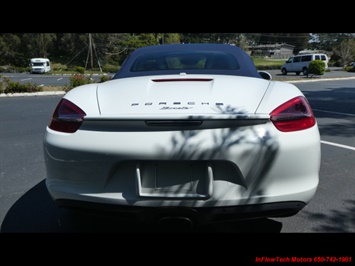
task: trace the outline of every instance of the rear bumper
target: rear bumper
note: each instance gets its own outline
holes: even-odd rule
[[[83,201],[120,206],[201,208],[241,206],[256,204],[265,204],[281,202],[303,202],[308,203],[315,194],[319,182],[320,150],[319,133],[317,127],[302,131],[289,133],[280,133],[270,124],[236,129],[214,129],[197,132],[191,131],[177,132],[173,131],[159,132],[92,132],[83,130],[72,134],[61,134],[48,129],[44,141],[44,154],[47,173],[46,185],[53,199],[58,200],[62,199]]]
[[[181,207],[152,207],[130,206],[122,206],[72,200],[61,199],[54,202],[61,208],[79,212],[83,214],[89,214],[92,216],[109,216],[121,219],[127,221],[138,222],[146,224],[156,224],[164,219],[171,218],[182,218],[190,220],[194,224],[204,225],[218,222],[222,222],[275,217],[288,217],[296,214],[305,207],[306,203],[298,201],[282,202],[262,204],[258,204],[239,206],[217,207],[203,207],[199,208]]]

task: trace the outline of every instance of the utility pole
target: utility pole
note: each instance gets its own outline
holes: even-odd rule
[[[89,33],[89,48],[90,56],[91,62],[90,60],[91,64],[91,70],[93,70],[93,57],[92,44],[92,40],[91,33]]]
[[[95,48],[91,33],[89,33],[89,47],[86,61],[85,68],[86,70],[88,62],[90,56],[90,60],[91,66],[90,70],[93,71],[94,67],[94,59],[93,50],[95,49],[94,53],[95,52],[97,58],[97,62],[99,66],[100,70],[101,73],[102,71],[101,66],[99,60],[96,49]]]

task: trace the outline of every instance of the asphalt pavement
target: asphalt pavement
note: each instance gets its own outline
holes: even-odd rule
[[[345,71],[340,67],[330,67],[328,72],[327,70],[323,75],[310,75],[306,76],[302,74],[298,75],[294,73],[289,73],[283,76],[280,69],[267,70],[263,70],[271,74],[273,80],[277,81],[281,81],[294,83],[303,82],[310,82],[323,81],[329,79],[329,80],[344,79],[355,79],[355,72],[349,72]],[[29,96],[42,96],[59,95],[63,95],[66,93],[63,91],[58,91],[55,90],[51,91],[36,92],[26,93],[18,93],[8,94],[0,93],[0,97]]]
[[[348,78],[355,78],[355,72],[349,72],[345,71],[340,67],[330,67],[328,72],[327,70],[323,75],[313,75],[315,76],[310,75],[306,76],[302,74],[298,75],[294,73],[289,73],[286,75],[282,75],[281,70],[277,69],[273,70],[266,70],[272,75],[273,79],[273,80],[292,81],[301,81],[305,82],[322,80],[327,79]]]

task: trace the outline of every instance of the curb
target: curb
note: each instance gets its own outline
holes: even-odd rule
[[[289,81],[285,81],[283,82],[293,83],[297,83],[312,82],[325,81],[342,80],[346,80],[355,79],[355,77],[344,77],[340,78],[329,78],[317,79],[311,80],[313,79],[305,80],[297,80]]]
[[[61,91],[48,91],[46,92],[42,92],[24,93],[12,93],[6,94],[4,93],[0,94],[0,97],[14,97],[35,96],[48,96],[55,95],[53,96],[59,95],[63,95],[67,92]]]

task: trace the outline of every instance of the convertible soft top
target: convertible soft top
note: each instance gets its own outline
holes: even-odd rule
[[[194,44],[171,44],[148,46],[138,48],[131,53],[124,62],[118,72],[114,75],[113,79],[117,79],[151,75],[167,75],[184,73],[189,74],[211,74],[243,76],[261,78],[251,58],[247,53],[237,46],[225,44],[211,44],[196,43]]]

